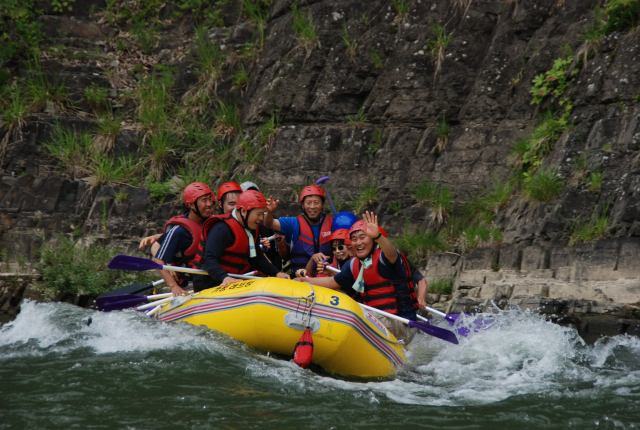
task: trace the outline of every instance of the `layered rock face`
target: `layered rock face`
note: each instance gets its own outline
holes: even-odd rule
[[[555,99],[532,105],[531,80],[552,68],[556,59],[582,53],[585,29],[594,22],[596,1],[413,1],[405,16],[388,1],[307,1],[300,9],[312,18],[320,44],[305,48],[292,28],[294,18],[289,0],[275,0],[270,9],[264,47],[247,67],[250,83],[241,97],[243,128],[250,132],[277,111],[281,124],[258,172],[258,178],[274,195],[286,199],[298,188],[329,174],[334,201],[348,205],[364,186],[378,184],[379,200],[370,205],[391,235],[402,234],[407,218],[412,232],[429,228],[431,212],[413,205],[412,189],[426,179],[449,186],[459,202],[496,181],[506,181],[512,169],[511,149],[519,138],[529,138],[546,110],[559,108]],[[571,100],[570,126],[552,145],[543,165],[557,169],[566,184],[559,197],[547,203],[533,203],[516,193],[499,212],[494,225],[503,231],[503,243],[462,254],[432,255],[426,268],[428,279],[455,278],[452,296],[429,296],[454,312],[491,304],[535,308],[575,325],[583,333],[633,333],[640,290],[639,270],[633,261],[639,246],[640,116],[637,104],[640,93],[640,31],[608,34],[580,66],[563,96]],[[146,189],[129,187],[130,200],[118,203],[110,186],[88,192],[85,182],[60,178],[41,143],[50,137],[53,115],[41,112],[31,118],[22,138],[10,144],[2,164],[4,175],[0,189],[0,242],[15,255],[30,257],[52,233],[72,233],[120,242],[132,248],[141,235],[158,232],[166,218],[180,210],[179,204],[154,202]],[[193,34],[192,20],[184,19],[163,33],[155,54],[178,67],[176,98],[195,82],[186,56],[177,54],[190,45]],[[93,22],[89,16],[63,17],[41,17],[48,26],[67,28],[67,44],[102,47],[121,30]],[[256,27],[239,21],[236,1],[226,9],[227,29],[210,29],[209,35],[230,50],[240,47]],[[106,66],[94,62],[62,67],[54,60],[45,64],[48,72],[64,74],[79,90],[104,77]],[[608,215],[607,237],[594,243],[569,245],[570,233],[577,220],[593,220],[604,212]],[[594,192],[583,181],[575,180],[577,159],[586,160],[586,170],[605,173],[601,188]],[[115,144],[120,152],[136,154],[142,137],[136,130],[123,130]],[[439,61],[431,52],[438,27],[451,37]],[[445,148],[436,148],[441,121],[450,127]],[[228,76],[218,90],[221,97],[233,97]],[[66,118],[87,128],[92,124],[87,118]],[[350,52],[343,39],[344,30],[356,49]],[[295,203],[280,213],[297,215]],[[605,328],[601,315],[613,316]],[[112,91],[120,91],[111,78]]]

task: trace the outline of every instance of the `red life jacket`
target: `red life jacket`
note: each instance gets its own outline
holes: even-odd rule
[[[178,215],[171,218],[167,221],[164,227],[163,234],[166,234],[167,228],[172,225],[179,225],[187,229],[191,235],[193,240],[189,248],[185,251],[184,256],[186,257],[190,257],[196,253],[200,242],[202,230],[202,226],[196,222],[182,215]]]
[[[224,222],[230,227],[235,238],[235,242],[226,248],[218,263],[226,272],[236,274],[242,274],[250,271],[250,266],[248,261],[250,256],[249,251],[249,241],[245,230],[237,220],[233,218],[231,214],[222,214],[213,216],[205,221],[202,227],[202,236],[199,244],[197,253],[192,262],[192,266],[201,270],[204,260],[204,256],[208,234],[212,227],[218,222]],[[254,242],[258,243],[256,234],[254,231]]]
[[[291,248],[290,255],[293,271],[304,268],[313,254],[321,252],[325,254],[329,254],[331,250],[330,245],[331,228],[333,219],[329,216],[325,216],[321,225],[319,238],[317,240],[314,236],[313,231],[308,221],[302,214],[295,218],[298,220],[299,228],[300,232],[297,240]]]
[[[399,255],[405,271],[410,276],[407,278],[392,280],[382,277],[379,272],[379,265],[381,249],[377,249],[372,256],[372,266],[364,270],[363,275],[365,286],[365,293],[359,293],[360,298],[365,304],[396,315],[402,311],[398,307],[411,307],[418,309],[419,307],[415,290],[411,277],[408,261],[400,252]],[[357,279],[360,271],[361,263],[358,258],[353,258],[351,264],[351,269],[354,279]]]

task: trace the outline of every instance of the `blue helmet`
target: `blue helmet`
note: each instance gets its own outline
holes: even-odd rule
[[[332,232],[340,229],[344,229],[349,230],[353,224],[357,221],[357,217],[353,213],[349,212],[340,212],[336,214],[333,220],[332,227]]]

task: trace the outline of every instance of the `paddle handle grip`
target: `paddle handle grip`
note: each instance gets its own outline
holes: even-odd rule
[[[172,293],[163,293],[161,294],[149,295],[145,297],[150,300],[154,300],[164,298],[169,297],[173,295]]]
[[[155,281],[151,283],[151,286],[154,287],[162,284],[166,281],[164,279],[160,279],[160,280]]]
[[[335,273],[340,273],[340,270],[331,266],[325,266],[325,270],[326,269]]]
[[[358,304],[363,308],[378,314],[390,318],[390,319],[394,319],[405,324],[410,325],[410,320],[398,316],[381,310],[361,303]]]
[[[154,302],[143,305],[136,307],[136,310],[140,311],[144,310],[160,305],[170,302],[173,298],[171,292],[171,297],[168,297],[164,299],[155,301]]]
[[[208,274],[206,271],[199,269],[184,267],[180,267],[168,265],[161,265],[161,270],[177,271],[181,272],[206,275]]]
[[[425,305],[425,309],[439,316],[447,318],[447,314],[443,312],[437,310],[433,308],[426,306]]]
[[[426,318],[419,314],[416,315],[418,319],[427,323],[430,323],[430,320]]]
[[[231,277],[239,279],[261,279],[261,277],[257,276],[244,275],[238,274],[228,274],[229,277]]]
[[[162,305],[155,306],[152,310],[147,312],[146,315],[151,316],[152,316],[162,308]]]

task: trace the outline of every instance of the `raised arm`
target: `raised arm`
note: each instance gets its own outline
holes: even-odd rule
[[[377,217],[372,211],[371,213],[367,211],[363,215],[363,219],[367,224],[367,230],[364,232],[375,241],[380,247],[386,258],[391,264],[395,264],[398,257],[397,248],[392,244],[390,240],[382,235],[378,227],[378,222]]]
[[[264,217],[264,223],[265,227],[272,229],[279,232],[281,231],[281,226],[278,220],[273,218],[273,213],[276,209],[279,203],[279,199],[274,201],[273,196],[269,196],[267,200],[267,209],[266,213]]]

